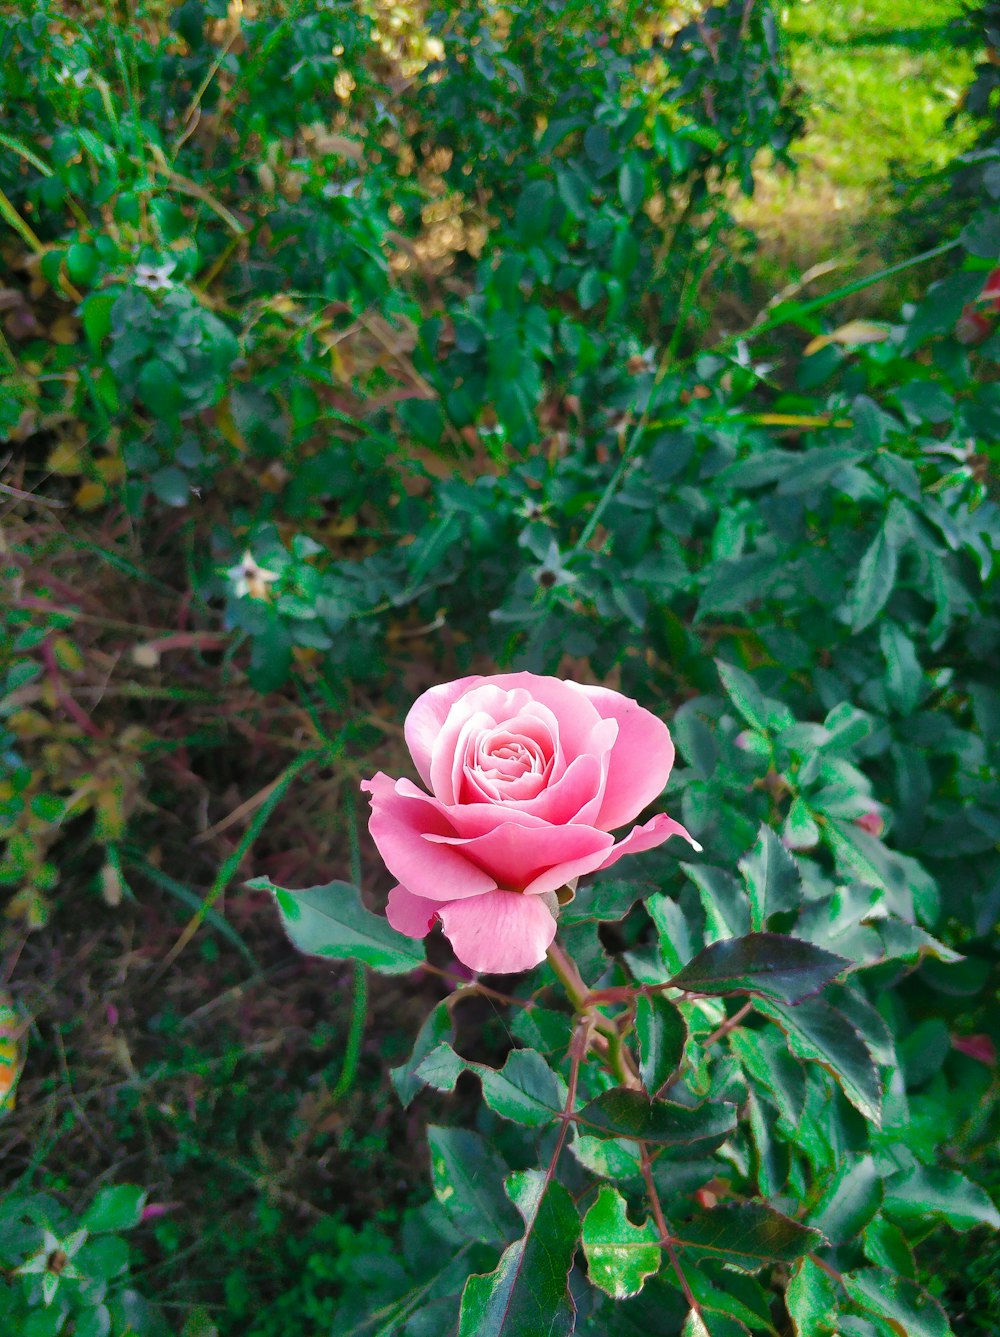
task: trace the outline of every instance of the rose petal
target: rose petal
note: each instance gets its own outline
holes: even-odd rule
[[[625,855],[639,853],[656,847],[662,844],[673,835],[679,835],[686,839],[696,851],[701,851],[702,847],[681,824],[665,814],[659,814],[644,824],[633,828],[629,834],[615,845],[607,858],[600,866],[600,871],[608,868]]]
[[[439,842],[440,838],[455,837],[455,831],[440,804],[416,791],[414,786],[404,781],[394,782],[382,772],[360,786],[371,795],[370,832],[389,871],[416,895],[439,901],[478,895],[496,888],[497,881],[452,846],[457,840]]]
[[[423,938],[430,931],[441,909],[441,903],[417,896],[410,892],[402,885],[398,885],[390,891],[386,909],[386,917],[391,926],[399,932],[411,938]]]
[[[433,746],[453,704],[467,692],[470,687],[483,680],[481,675],[472,675],[446,683],[437,685],[419,696],[408,712],[404,725],[404,736],[419,775],[424,784],[430,787],[430,768]]]
[[[482,835],[468,839],[447,835],[426,837],[430,843],[462,849],[465,856],[490,873],[499,888],[532,894],[556,890],[570,880],[600,868],[611,849],[614,839],[607,833],[582,825],[550,826],[525,826],[511,815]]]
[[[499,890],[442,906],[439,911],[443,929],[460,961],[476,972],[506,974],[530,969],[543,960],[556,932],[556,922],[543,898]]]
[[[582,686],[578,690],[583,692],[604,718],[616,720],[620,729],[611,753],[610,766],[603,802],[596,824],[610,831],[631,821],[662,793],[673,765],[674,749],[667,726],[649,711],[619,693],[602,687]]]

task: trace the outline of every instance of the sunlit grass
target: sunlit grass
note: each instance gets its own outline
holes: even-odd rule
[[[963,11],[962,0],[795,0],[784,9],[783,18],[793,76],[799,87],[806,132],[793,148],[797,172],[765,171],[760,175],[758,193],[741,214],[762,240],[758,277],[775,288],[791,282],[815,264],[831,261],[842,267],[831,281],[843,281],[844,270],[875,270],[907,253],[906,230],[885,227],[907,185],[944,167],[975,136],[972,126],[946,124],[970,80],[977,52],[957,45],[952,23]],[[868,301],[882,300],[877,290]]]

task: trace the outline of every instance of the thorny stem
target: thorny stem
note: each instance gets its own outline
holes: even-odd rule
[[[590,1044],[593,1016],[581,1016],[574,1033],[570,1048],[570,1069],[567,1087],[567,1096],[561,1116],[561,1125],[546,1173],[546,1185],[552,1180],[563,1148],[570,1123],[573,1122],[580,1069]]]
[[[700,1317],[701,1313],[699,1304],[692,1292],[679,1260],[661,1205],[658,1192],[652,1174],[652,1163],[648,1147],[645,1142],[640,1142],[641,1168],[649,1202],[660,1237],[660,1243],[666,1252],[685,1299],[691,1311]]]

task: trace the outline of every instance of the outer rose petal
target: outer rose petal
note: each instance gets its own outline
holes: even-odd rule
[[[600,871],[610,867],[623,856],[641,852],[654,848],[662,844],[673,835],[683,836],[696,851],[701,851],[702,847],[681,824],[664,814],[659,814],[643,825],[634,827],[630,834],[615,845],[606,860],[600,866]]]
[[[497,881],[449,844],[428,840],[429,834],[454,839],[454,829],[440,805],[428,797],[417,798],[405,790],[417,790],[403,781],[395,782],[381,772],[360,786],[372,796],[369,830],[389,871],[417,895],[440,901],[478,895],[496,888]]]
[[[430,930],[441,908],[441,903],[414,895],[401,885],[397,885],[390,891],[386,909],[386,916],[391,926],[399,932],[411,938],[423,938]]]
[[[543,897],[498,891],[440,906],[439,911],[443,929],[460,961],[475,972],[506,974],[530,969],[541,962],[556,933],[556,922]]]
[[[602,687],[580,686],[578,690],[584,692],[603,717],[615,719],[619,726],[618,738],[611,751],[610,768],[602,807],[595,823],[604,829],[614,829],[631,821],[663,791],[673,765],[674,749],[667,726],[649,711],[619,693]]]
[[[430,789],[430,762],[434,742],[441,730],[453,704],[474,685],[483,680],[481,675],[472,675],[447,683],[437,685],[422,694],[409,710],[404,725],[404,736],[419,775],[424,784]]]

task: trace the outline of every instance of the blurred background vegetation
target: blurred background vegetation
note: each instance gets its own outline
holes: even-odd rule
[[[957,968],[915,948],[886,1016],[910,1056],[915,1128],[995,1193],[1000,879],[998,510],[1000,177],[996,107],[1000,11],[947,0],[731,0],[715,7],[618,0],[397,4],[387,0],[65,3],[0,3],[0,563],[0,882],[6,891],[0,1002],[1,1310],[9,1332],[247,1334],[433,1331],[378,1315],[417,1276],[406,1221],[427,1193],[422,1114],[400,1108],[386,1079],[440,990],[438,980],[376,981],[294,957],[252,875],[299,886],[354,872],[376,905],[386,886],[356,799],[361,776],[405,765],[400,722],[407,703],[433,681],[502,664],[619,685],[677,723],[676,805],[718,863],[735,863],[764,821],[878,898],[910,896],[911,919],[965,956]],[[944,1227],[919,1244],[915,1266],[964,1334],[1000,1332],[996,1243],[970,1254]],[[786,743],[733,714],[712,658],[740,667],[807,732]],[[42,1221],[63,1242],[83,1223],[92,1235],[59,1283],[20,1267],[43,1247]],[[489,1009],[478,1018],[484,1054],[503,1049],[505,1029]],[[806,764],[819,739],[838,773]]]

